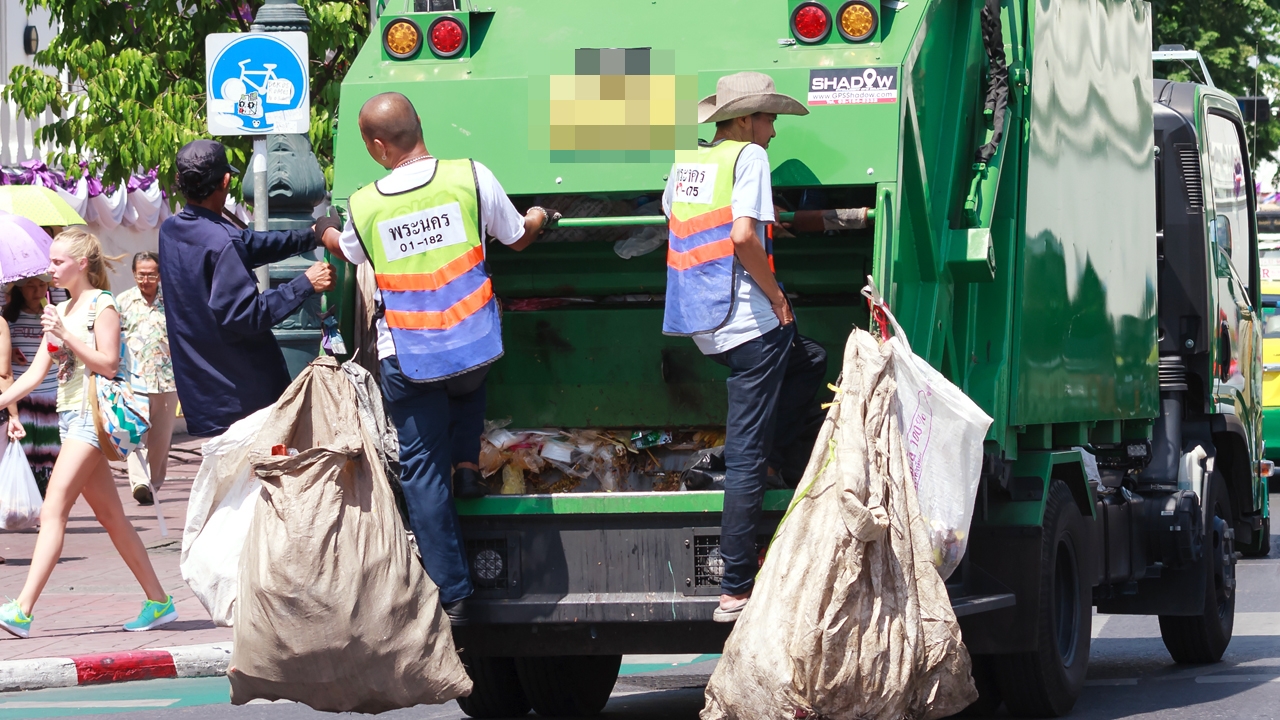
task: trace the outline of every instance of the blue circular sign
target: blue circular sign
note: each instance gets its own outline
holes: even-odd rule
[[[297,110],[307,101],[307,68],[304,60],[285,42],[266,34],[246,34],[226,46],[213,61],[209,86],[212,98],[234,103],[233,113],[243,130],[250,133],[267,133],[273,129],[272,114],[282,111]]]

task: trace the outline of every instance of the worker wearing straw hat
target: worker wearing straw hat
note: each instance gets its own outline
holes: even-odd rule
[[[797,100],[776,92],[772,78],[762,73],[743,72],[719,78],[715,93],[698,103],[699,122],[717,124],[712,141],[700,141],[696,151],[679,152],[662,199],[670,225],[664,334],[691,337],[702,353],[730,369],[725,449],[725,491],[720,550],[724,563],[720,602],[713,619],[724,622],[735,621],[750,597],[758,564],[755,536],[767,484],[783,485],[782,470],[794,467],[797,453],[807,459],[822,413],[815,397],[826,371],[826,353],[817,343],[798,335],[790,302],[775,277],[770,226],[775,220],[768,153],[777,115],[808,115],[808,110]]]

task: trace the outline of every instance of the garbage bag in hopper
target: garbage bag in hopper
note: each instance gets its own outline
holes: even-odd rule
[[[842,380],[798,490],[770,546],[750,600],[737,621],[707,687],[702,720],[757,720],[761,718],[811,718],[885,720],[941,718],[962,710],[978,697],[970,675],[971,663],[943,581],[934,567],[927,526],[917,506],[904,445],[892,404],[895,392],[893,355],[864,330],[854,330],[845,349]]]
[[[304,370],[279,401],[249,457],[264,487],[243,552],[229,675],[232,704],[241,705],[257,698],[294,700],[324,711],[378,712],[428,703],[441,703],[470,693],[472,685],[455,650],[450,625],[440,606],[437,589],[414,556],[368,427],[361,425],[355,389],[335,360],[321,357]],[[281,445],[298,451],[296,455],[272,455],[271,448]]]

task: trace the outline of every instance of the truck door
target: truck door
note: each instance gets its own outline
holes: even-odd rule
[[[1214,363],[1214,396],[1220,412],[1233,412],[1241,419],[1252,442],[1256,442],[1260,428],[1262,369],[1255,360],[1261,341],[1260,323],[1257,319],[1257,240],[1254,222],[1254,195],[1243,128],[1237,117],[1214,103],[1218,98],[1210,97],[1204,117],[1205,143],[1208,153],[1208,179],[1212,200],[1208,216],[1211,260],[1215,281],[1218,316],[1215,324]]]

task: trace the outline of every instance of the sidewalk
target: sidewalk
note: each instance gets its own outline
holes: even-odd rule
[[[64,657],[142,649],[232,641],[232,629],[215,627],[205,610],[182,580],[179,569],[181,537],[192,480],[199,466],[201,439],[175,435],[166,481],[159,494],[170,536],[160,534],[154,507],[140,507],[132,497],[122,463],[115,473],[117,486],[126,512],[149,550],[150,559],[164,588],[175,597],[180,619],[159,630],[139,633],[123,632],[121,624],[137,616],[145,596],[83,499],[72,510],[62,557],[35,609],[32,636],[23,641],[0,631],[0,660]],[[0,595],[16,598],[25,580],[36,538],[35,529],[18,533],[0,533],[0,554],[7,562],[0,566]]]

